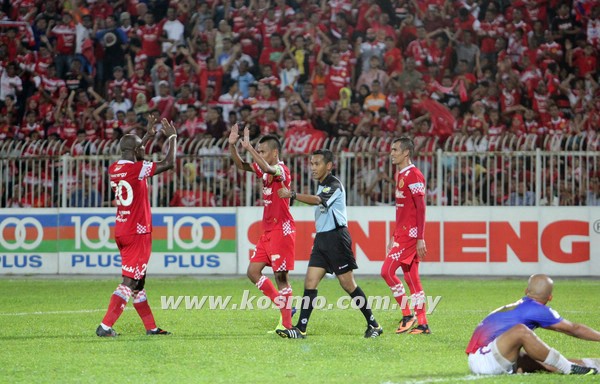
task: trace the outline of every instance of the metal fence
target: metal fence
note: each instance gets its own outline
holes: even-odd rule
[[[415,137],[417,152],[413,160],[427,178],[427,205],[477,206],[536,205],[600,205],[600,158],[597,142],[584,135],[539,137],[533,135],[524,137],[506,136],[501,138],[452,136],[441,145],[436,138]],[[32,142],[0,141],[0,207],[95,207],[112,206],[114,197],[109,187],[107,172],[108,166],[118,158],[118,143],[114,141],[77,142],[68,147],[64,143],[46,141]],[[158,175],[151,180],[151,204],[156,207],[181,206],[243,206],[260,205],[262,189],[254,174],[237,171],[228,153],[226,140],[184,140],[179,146],[176,170]],[[324,139],[317,146],[332,149],[336,155],[335,171],[346,187],[349,206],[394,205],[394,168],[390,163],[389,152],[393,139],[356,137],[349,139]],[[315,192],[315,186],[311,178],[308,153],[296,153],[293,147],[282,156],[292,173],[294,190],[306,193]],[[162,157],[160,140],[147,145],[149,156],[156,160]]]

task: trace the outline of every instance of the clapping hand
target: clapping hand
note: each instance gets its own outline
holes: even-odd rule
[[[239,129],[238,124],[234,124],[231,129],[231,131],[229,135],[228,141],[230,145],[234,145],[236,144],[238,139],[239,139]]]
[[[155,116],[151,114],[147,116],[147,128],[145,136],[152,137],[156,136],[156,123],[157,121]]]
[[[250,134],[249,129],[250,128],[246,127],[244,129],[244,137],[242,143],[243,148],[246,149],[248,149],[253,146],[252,145],[250,141]]]
[[[162,121],[163,131],[166,137],[169,138],[174,135],[176,136],[176,130],[173,124],[173,122],[169,122],[166,118],[163,118]]]

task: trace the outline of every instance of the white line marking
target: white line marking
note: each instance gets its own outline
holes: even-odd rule
[[[105,309],[96,309],[78,310],[56,311],[50,311],[24,312],[4,313],[0,313],[0,316],[20,316],[39,315],[43,315],[66,314],[76,314],[89,313],[104,312],[108,309],[104,308]],[[125,310],[131,310],[134,308],[125,308]]]

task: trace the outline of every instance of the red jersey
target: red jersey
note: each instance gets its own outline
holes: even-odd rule
[[[156,57],[160,56],[162,52],[161,45],[159,39],[162,32],[161,27],[157,24],[151,25],[153,26],[145,25],[140,27],[137,31],[137,35],[141,38],[142,42],[142,52],[146,54],[149,57]]]
[[[280,130],[280,127],[277,121],[268,122],[264,121],[261,121],[259,125],[260,126],[261,134],[262,135],[274,134],[278,134]]]
[[[56,38],[56,51],[60,54],[71,55],[75,52],[75,47],[76,31],[74,27],[67,25],[61,24],[54,27],[50,32],[50,37]]]
[[[276,175],[271,175],[263,172],[257,163],[253,163],[252,166],[258,177],[262,178],[263,182],[263,198],[264,208],[262,225],[265,232],[277,229],[283,230],[284,234],[295,231],[295,223],[290,211],[289,199],[283,199],[278,196],[278,190],[283,187],[291,189],[291,176],[289,170],[281,160],[275,167],[279,170]]]
[[[126,160],[119,160],[111,165],[109,169],[110,185],[115,194],[115,199],[117,206],[117,210],[115,230],[115,237],[151,233],[152,231],[152,223],[148,190],[147,178],[152,177],[156,170],[156,164],[148,161],[143,161],[133,162]]]
[[[348,71],[345,67],[331,65],[328,69],[327,75],[326,90],[326,94],[329,99],[337,101],[340,97],[339,92],[341,88],[349,86],[350,82],[350,75]]]
[[[418,212],[416,201],[418,199],[424,199],[426,190],[424,177],[420,170],[413,164],[410,165],[399,171],[396,176],[396,190],[395,194],[396,202],[396,226],[394,234],[394,240],[400,243],[410,242],[419,239],[423,239],[424,232],[425,210]],[[418,215],[423,215],[419,219]],[[420,224],[423,228],[418,228]]]

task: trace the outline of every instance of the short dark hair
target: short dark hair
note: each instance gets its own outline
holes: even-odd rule
[[[322,155],[326,164],[334,161],[334,156],[332,151],[328,149],[319,149],[314,151],[313,152],[312,154],[313,156],[318,155]]]
[[[393,141],[392,144],[399,142],[402,150],[409,150],[409,157],[412,157],[414,152],[414,144],[413,140],[409,137],[405,136],[401,136]]]
[[[281,143],[276,135],[267,135],[260,138],[258,143],[261,144],[266,142],[271,150],[277,149],[281,155],[281,150],[282,148]]]

